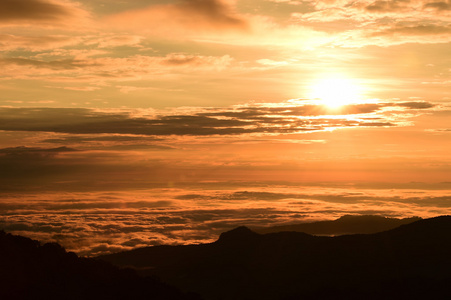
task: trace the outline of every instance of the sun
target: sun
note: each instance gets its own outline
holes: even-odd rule
[[[320,100],[324,104],[332,108],[336,108],[344,105],[356,103],[361,101],[361,89],[359,85],[354,80],[344,77],[326,77],[318,80],[313,83],[310,88],[310,98]]]

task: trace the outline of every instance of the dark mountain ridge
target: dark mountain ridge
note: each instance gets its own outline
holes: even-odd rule
[[[160,246],[144,248],[100,257],[100,259],[108,261],[119,266],[132,266],[144,274],[158,276],[163,280],[175,285],[184,290],[198,292],[207,299],[426,299],[448,298],[448,288],[451,284],[451,216],[444,216],[435,218],[420,220],[388,231],[372,234],[345,235],[333,237],[315,236],[298,232],[286,232],[258,234],[245,227],[240,227],[222,234],[216,242],[209,244],[178,246]]]
[[[357,234],[367,234],[385,231],[420,220],[422,219],[418,217],[414,217],[399,219],[373,215],[345,215],[336,220],[323,221],[285,225],[266,227],[256,227],[251,229],[258,233],[269,233],[285,231],[295,231],[302,232],[314,235],[334,235]]]
[[[194,295],[187,295],[177,289],[155,279],[139,276],[134,270],[120,269],[106,262],[87,258],[79,258],[76,254],[66,251],[59,245],[55,243],[49,243],[42,245],[37,241],[28,238],[12,235],[0,230],[0,299],[16,300],[35,299],[67,299],[71,300],[110,299],[144,299],[177,300],[200,299]]]

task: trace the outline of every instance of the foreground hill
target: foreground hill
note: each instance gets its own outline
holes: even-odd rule
[[[302,232],[314,235],[333,235],[356,234],[370,234],[385,231],[420,220],[422,219],[418,217],[405,218],[401,219],[370,215],[357,216],[351,215],[345,215],[336,220],[294,224],[268,227],[253,228],[253,231],[260,233],[270,233],[286,231],[293,231]]]
[[[178,246],[158,246],[139,249],[100,257],[104,260],[120,266],[132,266],[146,274],[156,275],[164,280],[185,290],[198,292],[207,299],[443,299],[448,298],[451,284],[451,217],[446,216],[421,220],[385,232],[365,235],[349,235],[333,237],[314,236],[297,232],[285,232],[265,234],[258,234],[243,226],[222,234],[216,242],[209,244]]]
[[[154,279],[141,277],[132,270],[122,270],[105,262],[84,258],[79,258],[73,253],[67,253],[62,247],[55,243],[41,245],[39,242],[20,236],[16,236],[0,231],[0,299],[16,300],[23,299],[136,299],[155,299],[168,300],[199,299],[193,295],[189,297],[178,290]]]

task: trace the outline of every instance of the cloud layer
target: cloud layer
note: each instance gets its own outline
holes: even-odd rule
[[[299,222],[337,218],[345,214],[375,214],[394,217],[404,217],[417,216],[426,217],[450,213],[450,195],[445,191],[429,191],[418,189],[393,192],[389,189],[362,189],[332,188],[301,186],[268,185],[257,187],[241,182],[239,190],[226,183],[206,184],[182,188],[159,188],[144,190],[121,192],[46,194],[39,195],[25,194],[19,197],[3,194],[0,206],[3,213],[0,217],[0,228],[47,241],[57,241],[69,249],[84,255],[94,255],[113,252],[151,245],[209,242],[217,239],[220,233],[241,225],[252,226],[263,226],[289,224]]]

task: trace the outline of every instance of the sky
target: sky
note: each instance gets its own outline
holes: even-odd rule
[[[82,255],[94,255],[149,245],[207,242],[216,239],[220,232],[240,225],[265,226],[336,218],[346,214],[374,214],[392,217],[429,217],[451,213],[451,2],[430,0],[339,0],[315,1],[275,0],[140,0],[129,1],[81,0],[0,0],[0,228],[46,241],[55,241]]]

